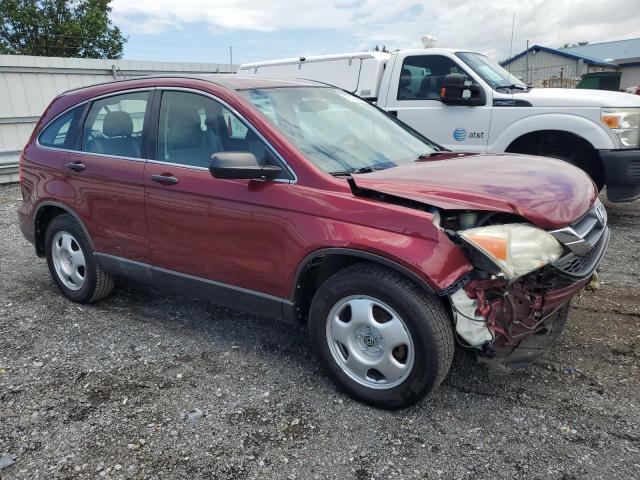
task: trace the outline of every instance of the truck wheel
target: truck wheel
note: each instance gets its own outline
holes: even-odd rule
[[[320,363],[332,380],[352,396],[373,406],[389,409],[398,409],[412,405],[431,393],[442,381],[450,368],[454,350],[454,340],[451,323],[441,303],[434,297],[427,294],[405,277],[384,267],[369,263],[359,263],[339,271],[323,282],[313,297],[309,315],[309,330],[311,341]]]
[[[114,285],[113,278],[101,268],[95,257],[84,232],[75,219],[69,215],[64,214],[54,218],[48,227],[45,236],[45,253],[50,273],[58,287],[66,297],[75,302],[84,303],[92,303],[109,295],[113,289]]]

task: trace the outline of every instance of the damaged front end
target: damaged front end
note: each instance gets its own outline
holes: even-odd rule
[[[451,302],[457,335],[463,345],[475,348],[480,362],[485,365],[494,373],[508,373],[515,369],[526,367],[557,341],[564,327],[572,298],[586,286],[601,262],[609,241],[609,231],[606,225],[606,213],[599,199],[587,214],[569,227],[547,233],[555,239],[562,248],[541,267],[522,275],[500,260],[500,245],[491,236],[491,241],[476,243],[464,241],[459,230],[457,235],[461,245],[474,265],[475,270],[443,292]]]

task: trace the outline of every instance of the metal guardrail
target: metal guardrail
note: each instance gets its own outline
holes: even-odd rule
[[[0,150],[0,184],[16,182],[19,180],[18,162],[18,157],[20,153],[19,149],[14,150]]]
[[[26,143],[41,113],[55,96],[72,87],[79,87],[124,78],[133,78],[145,75],[187,75],[236,72],[238,65],[200,63],[133,61],[123,60],[64,58],[11,55],[0,55],[0,184],[18,181],[19,177],[18,165],[21,147]]]

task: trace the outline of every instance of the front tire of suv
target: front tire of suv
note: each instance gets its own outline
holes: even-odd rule
[[[427,294],[407,278],[385,267],[369,263],[359,263],[339,271],[324,281],[313,297],[309,314],[309,333],[319,361],[331,379],[353,397],[378,408],[395,409],[407,407],[419,401],[436,389],[449,371],[454,351],[454,339],[451,324],[441,303],[434,297]]]
[[[113,278],[106,272],[102,268],[94,256],[90,243],[83,230],[72,216],[65,214],[56,217],[52,220],[46,231],[45,238],[45,253],[50,273],[58,287],[66,297],[75,302],[82,303],[91,303],[99,300],[109,295],[113,289],[114,285]]]

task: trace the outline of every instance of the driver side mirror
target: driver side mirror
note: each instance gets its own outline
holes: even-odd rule
[[[281,168],[274,165],[259,165],[255,155],[249,152],[219,152],[212,155],[209,164],[209,171],[214,178],[225,179],[273,180],[281,174]]]
[[[445,76],[440,93],[440,99],[444,104],[451,105],[481,106],[486,104],[486,96],[484,91],[480,85],[473,83],[466,85],[464,75],[455,73],[452,73]]]

